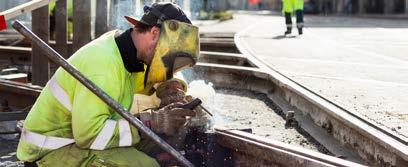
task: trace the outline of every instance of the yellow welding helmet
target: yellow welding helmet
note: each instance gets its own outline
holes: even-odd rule
[[[200,48],[199,47],[199,34],[198,27],[194,26],[190,24],[174,20],[165,20],[161,25],[161,30],[160,35],[151,64],[150,65],[147,78],[147,83],[153,84],[165,81],[172,78],[174,73],[180,71],[185,68],[190,67],[196,64],[198,57]]]
[[[133,25],[144,24],[152,26],[157,26],[161,28],[160,36],[158,41],[152,61],[146,72],[148,72],[144,90],[150,94],[154,84],[162,82],[171,79],[174,73],[183,69],[184,68],[193,66],[196,62],[199,54],[199,38],[198,27],[192,25],[190,20],[178,5],[168,2],[157,2],[159,3],[154,3],[150,6],[144,6],[144,15],[139,20],[130,16],[125,16],[126,20]]]

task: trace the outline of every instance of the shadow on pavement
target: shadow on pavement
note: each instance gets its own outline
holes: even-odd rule
[[[297,36],[293,35],[286,36],[284,35],[278,35],[274,37],[272,37],[272,39],[279,40],[287,38],[297,38]]]

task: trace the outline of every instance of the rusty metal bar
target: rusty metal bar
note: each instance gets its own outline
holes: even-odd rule
[[[131,124],[140,130],[140,131],[148,136],[157,144],[164,150],[171,154],[178,161],[185,166],[192,166],[194,165],[184,157],[176,150],[153,132],[152,130],[147,127],[139,120],[135,117],[122,106],[87,78],[71,65],[60,55],[43,41],[34,34],[26,27],[18,21],[13,22],[13,28],[23,35],[44,52],[46,56],[54,62],[59,65],[85,86],[113,109]]]

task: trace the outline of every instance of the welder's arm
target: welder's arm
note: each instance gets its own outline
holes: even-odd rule
[[[185,101],[185,96],[184,87],[180,81],[176,79],[172,79],[159,84],[156,88],[156,94],[160,101],[160,105],[159,110],[154,110],[144,111],[139,114],[141,120],[144,124],[148,126],[157,133],[166,134],[167,136],[171,136],[175,135],[180,128],[185,124],[187,120],[187,116],[195,116],[195,112],[189,109],[185,109],[181,107]]]
[[[96,150],[102,150],[110,148],[130,146],[140,142],[140,137],[136,129],[132,126],[124,119],[114,118],[114,111],[110,110],[109,106],[100,99],[80,83],[78,83],[75,90],[75,96],[73,101],[72,118],[72,128],[75,141],[78,146],[82,148],[88,148]],[[88,78],[114,99],[117,101],[121,94],[120,89],[115,85],[121,85],[117,83],[111,83],[118,80],[112,79],[107,79],[106,76],[97,76]]]

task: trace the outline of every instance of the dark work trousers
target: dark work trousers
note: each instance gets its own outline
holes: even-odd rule
[[[303,22],[304,24],[303,15],[303,10],[296,10],[295,13],[296,14],[296,18],[297,28],[303,28]],[[290,27],[290,29],[292,28],[292,24],[291,13],[289,13],[285,12],[285,22],[287,26],[288,30]]]
[[[296,25],[300,36],[301,35],[303,34],[304,19],[303,21],[303,10],[297,10],[295,11],[296,17]],[[292,30],[292,22],[291,13],[287,12],[284,13],[285,17],[285,21],[287,28],[287,32],[286,30],[285,35],[291,34]]]
[[[299,29],[299,26],[303,27],[303,10],[297,10],[295,11],[296,15],[296,24]],[[292,14],[290,13],[285,12],[285,22],[287,27],[290,28],[288,27],[292,28]]]
[[[291,30],[292,28],[292,22],[291,13],[285,12],[285,22],[288,30]]]
[[[298,30],[299,28],[303,28],[304,23],[303,16],[303,10],[297,10],[295,11],[296,15],[296,20]]]

